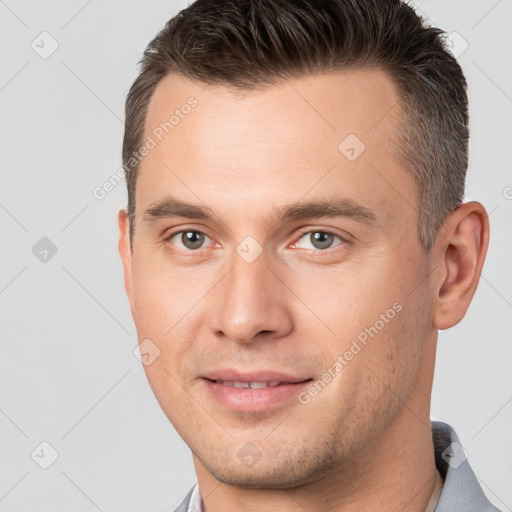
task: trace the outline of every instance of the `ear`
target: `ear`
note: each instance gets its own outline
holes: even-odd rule
[[[485,209],[479,202],[470,202],[462,205],[447,217],[439,231],[432,253],[439,272],[435,273],[440,277],[434,280],[434,291],[433,327],[440,330],[449,328],[457,324],[465,315],[477,287],[488,247],[489,235],[489,220]]]
[[[126,293],[130,304],[130,308],[133,316],[134,312],[133,303],[133,290],[132,267],[133,256],[130,241],[130,226],[128,214],[126,209],[122,209],[118,213],[119,240],[118,247],[124,270],[124,281]]]

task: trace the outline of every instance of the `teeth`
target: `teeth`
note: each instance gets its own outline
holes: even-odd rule
[[[232,387],[243,389],[260,389],[268,387],[274,387],[279,385],[280,383],[279,381],[257,382],[247,382],[227,381],[223,381],[219,380],[215,382]]]
[[[268,387],[268,384],[265,382],[252,382],[248,384],[251,389],[259,389],[263,388]]]

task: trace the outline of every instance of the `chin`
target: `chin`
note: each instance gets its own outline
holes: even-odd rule
[[[213,463],[208,460],[200,459],[202,464],[217,481],[227,485],[245,489],[292,489],[318,480],[326,473],[332,470],[333,460],[331,464],[315,459],[315,467],[310,464],[314,461],[308,456],[309,464],[305,461],[287,459],[282,461],[273,456],[272,463],[261,460],[255,463],[253,467],[246,467],[237,460],[236,463],[227,463],[227,459]]]

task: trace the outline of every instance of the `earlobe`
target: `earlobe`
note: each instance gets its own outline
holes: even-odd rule
[[[133,317],[133,292],[132,269],[132,264],[133,256],[130,243],[130,229],[128,213],[125,209],[121,209],[118,213],[118,220],[119,234],[118,249],[122,261],[124,273],[124,280],[125,288]]]
[[[434,249],[436,261],[440,269],[439,280],[436,284],[436,293],[433,314],[433,327],[440,330],[454,326],[464,317],[477,287],[488,247],[489,231],[488,217],[484,207],[480,203],[470,202],[460,206],[457,210],[448,216],[440,230]]]

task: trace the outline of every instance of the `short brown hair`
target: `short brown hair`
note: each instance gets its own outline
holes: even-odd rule
[[[318,73],[373,66],[383,69],[393,80],[401,94],[398,156],[414,177],[419,192],[419,212],[418,235],[424,249],[428,252],[446,215],[457,208],[463,200],[468,159],[469,119],[466,81],[460,65],[447,50],[443,30],[428,25],[406,2],[396,0],[198,0],[170,20],[148,45],[140,62],[141,70],[127,94],[125,113],[125,128],[122,156],[128,190],[128,211],[130,218],[130,238],[133,244],[135,205],[135,190],[139,164],[131,156],[139,149],[143,141],[145,120],[149,102],[158,83],[170,72],[206,84],[225,85],[237,90],[250,90],[272,85],[279,81]]]

